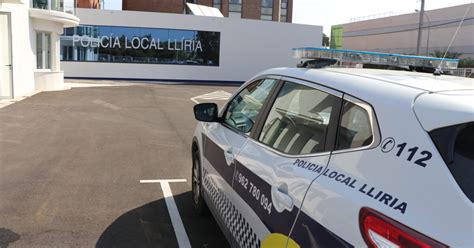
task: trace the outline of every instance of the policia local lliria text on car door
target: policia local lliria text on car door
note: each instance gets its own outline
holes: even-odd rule
[[[220,217],[221,225],[225,226],[229,238],[241,247],[259,247],[266,244],[286,243],[289,237],[288,246],[314,246],[329,247],[352,246],[314,220],[322,216],[310,216],[299,208],[306,208],[306,201],[314,208],[315,201],[322,198],[327,199],[330,192],[321,184],[313,184],[310,197],[305,194],[314,180],[321,176],[330,178],[340,183],[341,187],[354,187],[355,180],[341,173],[331,171],[329,167],[331,152],[335,146],[338,150],[353,149],[368,149],[378,144],[379,136],[375,123],[375,117],[369,105],[331,89],[301,80],[267,76],[256,80],[249,84],[228,103],[219,122],[206,123],[200,137],[203,145],[202,154],[203,188],[212,203],[211,210]],[[400,203],[395,206],[403,212],[404,204]]]

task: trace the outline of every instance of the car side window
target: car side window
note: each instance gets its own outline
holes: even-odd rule
[[[274,79],[264,79],[252,83],[240,92],[229,104],[224,116],[224,123],[237,130],[244,133],[249,133],[252,129],[255,123],[256,118],[272,89],[276,84],[278,80]]]
[[[373,140],[373,136],[369,114],[366,109],[351,102],[345,100],[343,104],[343,108],[342,115],[338,132],[336,150],[350,149],[367,146],[371,144]]]
[[[271,109],[260,134],[259,141],[281,152],[292,155],[300,155],[321,152],[325,151],[325,145],[332,111],[340,99],[337,97],[316,89],[306,86],[289,82],[285,82]]]

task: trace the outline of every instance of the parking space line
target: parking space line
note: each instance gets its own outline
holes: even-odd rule
[[[228,92],[221,90],[213,92],[197,96],[190,98],[190,100],[198,104],[200,102],[195,99],[207,100],[217,100],[224,101],[229,99],[232,94]]]
[[[115,105],[104,101],[99,99],[95,99],[97,100],[92,101],[93,103],[104,106],[105,107],[115,110],[120,110],[121,108]]]
[[[140,180],[140,183],[160,183],[163,193],[167,207],[176,236],[178,243],[179,248],[191,248],[190,242],[185,230],[184,225],[182,221],[175,201],[174,200],[173,195],[171,189],[169,185],[170,182],[186,182],[186,179],[170,179],[166,180]]]
[[[0,142],[11,143],[17,144],[21,144],[21,141],[15,140],[4,139],[0,139]]]

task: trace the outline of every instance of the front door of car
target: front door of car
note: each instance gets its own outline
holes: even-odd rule
[[[241,149],[248,140],[249,135],[254,128],[260,112],[271,92],[278,82],[278,78],[266,78],[251,82],[230,100],[223,111],[219,122],[209,123],[204,124],[206,130],[203,136],[203,185],[212,203],[211,207],[224,223],[230,231],[235,240],[239,242],[248,238],[238,234],[240,225],[246,225],[245,220],[238,219],[239,213],[239,209],[234,200],[234,194],[232,188],[236,159]]]
[[[278,243],[279,247],[286,247],[288,236],[295,220],[298,215],[307,190],[313,180],[324,172],[328,164],[330,156],[330,150],[334,145],[334,140],[340,108],[342,94],[327,88],[311,83],[293,79],[285,80],[275,97],[273,104],[267,108],[250,140],[246,143],[237,157],[233,188],[240,198],[248,204],[245,219],[257,215],[266,230],[258,237],[263,247],[272,247]],[[288,247],[299,244],[297,239],[289,242]]]

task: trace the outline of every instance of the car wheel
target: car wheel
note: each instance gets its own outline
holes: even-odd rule
[[[202,182],[201,167],[199,151],[197,150],[196,150],[193,155],[192,181],[192,200],[194,207],[196,211],[199,215],[207,215],[209,210],[205,202],[202,194],[203,192]]]

